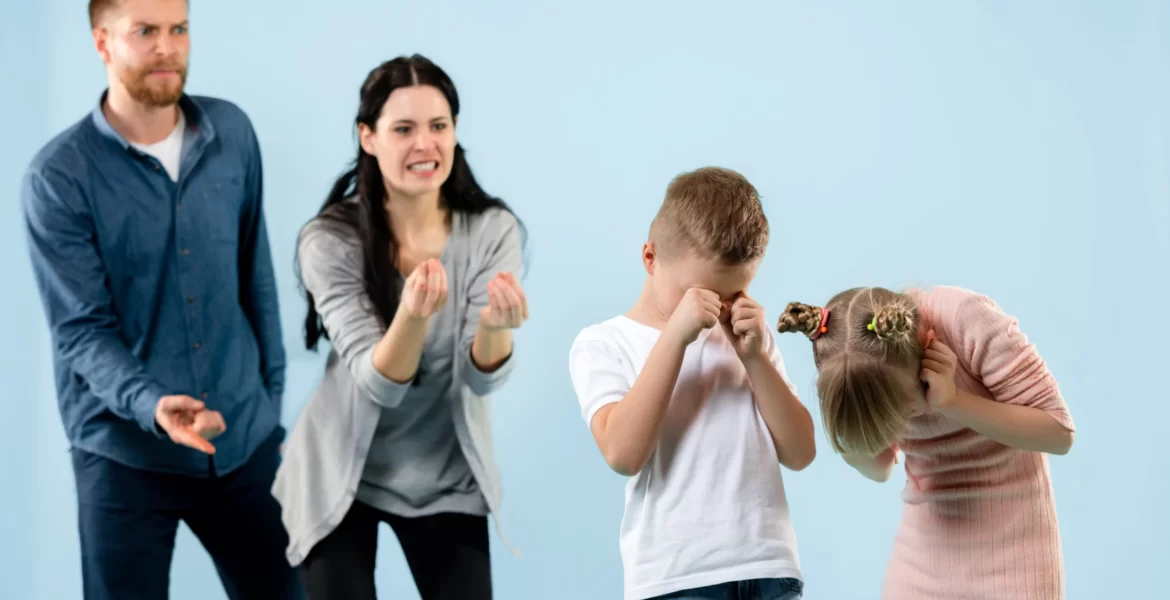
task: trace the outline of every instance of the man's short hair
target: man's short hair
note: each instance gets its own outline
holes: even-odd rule
[[[99,27],[107,13],[119,5],[122,0],[89,0],[88,7],[89,17],[91,28],[95,29]]]

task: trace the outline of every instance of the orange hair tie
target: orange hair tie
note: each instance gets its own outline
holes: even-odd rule
[[[828,308],[822,308],[822,314],[820,323],[817,329],[813,334],[809,336],[812,341],[816,339],[828,331],[827,324],[830,312]]]

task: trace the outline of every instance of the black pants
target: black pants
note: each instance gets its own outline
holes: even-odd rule
[[[309,600],[372,600],[376,599],[374,575],[379,522],[388,522],[400,542],[422,600],[492,600],[487,517],[450,513],[413,518],[392,515],[356,501],[337,528],[315,546],[300,567]]]
[[[304,597],[300,582],[284,554],[289,539],[280,519],[280,508],[270,491],[279,461],[279,437],[272,437],[241,468],[221,478],[197,478],[137,470],[74,448],[72,455],[78,495],[84,595],[85,600],[166,599],[168,595],[170,567],[179,521],[185,522],[212,557],[228,597],[232,600],[298,600]]]

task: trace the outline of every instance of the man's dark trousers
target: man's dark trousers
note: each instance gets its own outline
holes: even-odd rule
[[[209,477],[201,478],[139,470],[75,448],[72,454],[78,497],[84,593],[85,600],[165,600],[168,596],[172,554],[179,521],[185,522],[211,556],[230,600],[299,600],[304,597],[299,578],[283,556],[289,539],[280,519],[280,507],[269,491],[280,459],[280,432],[259,447],[242,467],[221,477],[214,476],[209,459]]]

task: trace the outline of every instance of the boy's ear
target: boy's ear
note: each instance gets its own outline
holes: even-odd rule
[[[642,251],[642,260],[646,271],[648,275],[653,275],[656,259],[656,250],[652,241],[648,241],[644,243]]]

